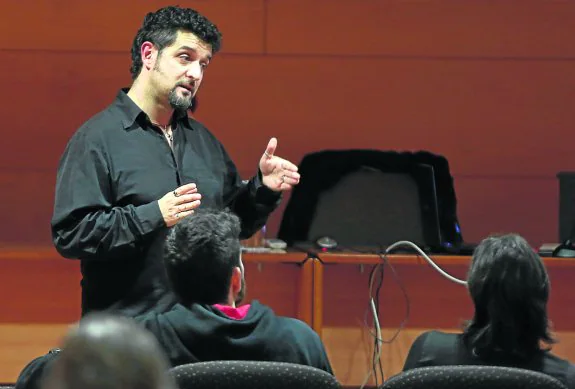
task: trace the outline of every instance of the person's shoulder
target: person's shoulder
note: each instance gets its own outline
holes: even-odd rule
[[[452,342],[458,339],[459,334],[451,333],[444,332],[436,330],[430,330],[422,333],[418,335],[414,341],[415,342],[427,343],[428,342],[442,342],[440,343],[448,342]]]
[[[325,353],[325,349],[322,341],[319,335],[306,323],[301,320],[291,317],[279,316],[274,314],[274,316],[268,315],[268,341],[275,346],[276,352],[282,355],[289,355],[295,351],[299,355],[321,355]]]
[[[167,320],[171,318],[189,315],[192,311],[179,303],[177,303],[167,310],[163,311],[151,310],[144,313],[133,318],[138,322],[155,322]]]
[[[432,352],[440,350],[450,350],[450,352],[458,348],[460,341],[460,334],[443,332],[436,330],[429,330],[431,331],[426,331],[418,335],[413,342],[411,347],[421,353],[428,352]]]
[[[80,129],[90,128],[90,129],[103,131],[111,128],[115,125],[122,125],[121,117],[114,112],[115,111],[114,107],[111,105],[107,107],[94,114],[83,123],[79,128]]]
[[[546,372],[556,372],[550,374],[553,376],[564,376],[564,381],[568,388],[575,389],[575,364],[566,359],[564,359],[556,355],[549,351],[546,351],[544,355],[546,368],[545,367]]]
[[[299,331],[316,334],[314,330],[305,322],[299,319],[291,317],[279,316],[277,316],[279,322],[286,326],[286,327]]]
[[[281,338],[285,338],[290,337],[297,340],[306,341],[316,341],[320,339],[318,334],[306,323],[300,319],[289,317],[283,316],[279,316],[274,313],[276,322],[277,330],[277,336]]]
[[[273,326],[275,334],[279,337],[289,336],[289,333],[294,334],[317,336],[314,330],[306,323],[299,319],[291,317],[277,315],[272,308],[264,304],[257,300],[251,300],[250,307],[247,318],[252,319],[254,318],[263,323],[264,322],[268,325]]]
[[[36,358],[29,362],[20,373],[16,381],[15,389],[37,389],[41,387],[42,378],[49,370],[52,364],[57,358],[60,352],[60,349],[52,349],[46,354]]]
[[[435,330],[422,332],[416,337],[411,346],[403,368],[404,371],[419,367],[438,365],[458,364],[456,359],[459,354],[460,334],[442,332]]]
[[[116,112],[112,103],[106,107],[93,115],[89,118],[76,129],[72,135],[71,139],[78,141],[89,141],[91,142],[104,139],[105,138],[115,134],[120,130],[124,130],[124,126],[121,115]]]
[[[199,135],[203,139],[207,140],[212,143],[222,146],[219,140],[209,128],[202,122],[193,117],[189,116],[187,118],[189,126],[189,129]]]
[[[133,125],[137,116],[141,114],[141,110],[134,105],[126,94],[125,90],[120,90],[112,101],[88,118],[86,121],[77,128],[75,134],[86,136],[103,135],[113,135],[118,134],[120,130],[125,130]]]
[[[545,351],[544,356],[548,363],[556,366],[563,370],[567,371],[567,373],[571,375],[574,380],[575,385],[575,364],[566,359],[561,358],[550,351]]]
[[[215,135],[210,131],[206,125],[195,118],[188,115],[186,121],[187,119],[190,128],[194,131],[198,131],[211,137],[215,139]]]
[[[454,341],[458,340],[461,335],[460,333],[445,332],[436,330],[426,331],[428,338],[429,338],[441,340],[447,340]]]
[[[569,361],[565,360],[567,364],[567,369],[566,378],[567,386],[571,389],[575,389],[575,364],[574,364]]]
[[[196,304],[189,308],[179,303],[165,311],[157,311],[153,310],[149,311],[144,314],[134,317],[134,320],[145,327],[154,334],[164,333],[167,331],[177,331],[180,329],[190,327],[192,324],[197,323],[197,319],[206,315],[206,309]]]

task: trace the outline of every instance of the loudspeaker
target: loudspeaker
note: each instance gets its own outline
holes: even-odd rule
[[[559,232],[559,242],[563,242],[567,240],[574,240],[575,236],[572,235],[575,233],[575,172],[560,172],[556,175],[559,181],[559,224],[558,228]]]

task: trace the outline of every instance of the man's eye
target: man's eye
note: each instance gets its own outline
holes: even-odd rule
[[[184,61],[188,61],[190,60],[190,56],[185,54],[181,55],[178,57]]]

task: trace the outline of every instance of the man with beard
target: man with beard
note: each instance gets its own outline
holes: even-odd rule
[[[251,304],[239,305],[245,294],[245,271],[241,260],[240,233],[240,222],[237,216],[227,211],[200,208],[192,215],[185,218],[170,231],[164,249],[164,265],[171,285],[180,302],[169,311],[162,313],[153,312],[135,318],[157,337],[173,366],[196,362],[218,360],[249,360],[289,362],[316,367],[333,374],[325,349],[319,337],[308,325],[297,319],[277,316],[270,308],[252,299]]]
[[[54,211],[51,224],[54,245],[63,257],[81,259],[82,283],[82,315],[92,311],[115,311],[132,317],[153,310],[162,311],[170,309],[177,301],[168,286],[161,264],[161,248],[169,229],[200,207],[229,208],[241,219],[241,238],[247,238],[263,226],[269,215],[278,205],[282,191],[288,191],[300,181],[296,165],[274,155],[278,140],[272,137],[260,159],[258,173],[250,180],[243,183],[234,164],[219,141],[200,123],[187,115],[212,57],[220,48],[221,35],[216,26],[195,10],[177,7],[166,7],[147,15],[133,42],[131,71],[134,84],[129,88],[120,90],[114,102],[104,110],[87,121],[71,138],[60,161],[57,177]]]

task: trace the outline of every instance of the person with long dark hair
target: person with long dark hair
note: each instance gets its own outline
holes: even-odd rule
[[[473,255],[467,278],[468,289],[475,308],[474,316],[467,324],[462,334],[455,334],[432,331],[421,334],[413,343],[404,366],[403,371],[419,367],[443,365],[491,365],[517,367],[542,372],[555,377],[570,388],[575,388],[575,365],[550,353],[551,346],[555,341],[550,332],[547,308],[550,286],[549,278],[542,260],[525,239],[516,234],[487,237],[478,246]]]

